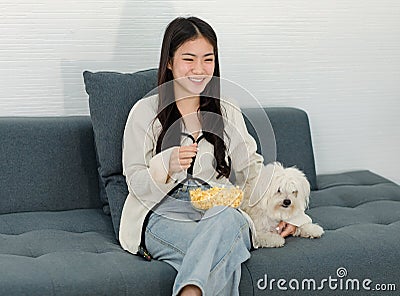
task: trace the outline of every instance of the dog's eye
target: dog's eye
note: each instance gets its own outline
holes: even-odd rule
[[[281,191],[279,187],[277,193],[281,193]]]
[[[294,194],[296,198],[298,194],[298,191],[296,190],[292,192],[293,196]]]

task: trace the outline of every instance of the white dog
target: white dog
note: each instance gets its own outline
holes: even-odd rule
[[[305,209],[308,207],[310,191],[310,185],[303,172],[294,167],[284,168],[280,163],[276,162],[263,167],[261,171],[260,178],[249,201],[243,203],[242,208],[251,218],[254,223],[253,227],[253,245],[256,247],[282,247],[286,241],[278,232],[278,224],[282,221],[298,226],[294,236],[299,236],[309,238],[320,238],[324,232],[322,228],[318,224],[313,224],[311,218],[304,213]]]

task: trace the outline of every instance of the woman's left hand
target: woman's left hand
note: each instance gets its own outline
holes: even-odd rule
[[[296,230],[297,230],[297,226],[292,225],[292,224],[287,223],[283,221],[281,221],[278,225],[279,228],[278,233],[283,237],[287,237],[287,236],[295,234]]]

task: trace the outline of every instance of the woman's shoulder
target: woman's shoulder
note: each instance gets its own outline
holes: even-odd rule
[[[139,100],[134,104],[129,113],[126,124],[129,125],[134,125],[138,124],[142,126],[146,126],[150,125],[155,118],[156,118],[158,106],[158,94],[147,97],[145,97]]]
[[[229,98],[223,97],[225,98],[220,98],[221,111],[226,114],[222,114],[229,118],[236,116],[238,115],[236,114],[241,114],[241,109],[238,102],[235,100],[231,98]]]
[[[131,109],[130,113],[132,114],[145,116],[152,115],[156,115],[158,107],[158,94],[157,94],[142,98],[135,103]]]

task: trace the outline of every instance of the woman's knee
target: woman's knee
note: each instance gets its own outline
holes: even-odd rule
[[[236,209],[231,207],[221,206],[217,206],[207,210],[203,218],[204,219],[212,219],[218,221],[218,224],[226,228],[231,228],[239,229],[247,226],[248,227],[249,225],[245,217],[241,213],[241,212]]]

